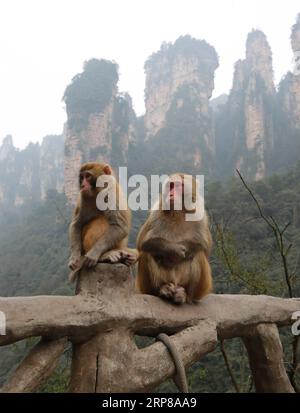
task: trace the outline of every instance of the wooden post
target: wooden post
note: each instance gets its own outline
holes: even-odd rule
[[[294,390],[290,382],[285,369],[283,361],[283,352],[278,330],[276,324],[260,324],[250,329],[248,334],[242,338],[247,349],[249,358],[250,366],[252,371],[256,392],[261,393],[294,393]]]

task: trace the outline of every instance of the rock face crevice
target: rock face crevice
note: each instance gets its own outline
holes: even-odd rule
[[[238,61],[235,65],[233,84],[228,100],[223,109],[223,113],[217,119],[221,124],[218,129],[219,134],[217,141],[220,159],[226,150],[228,167],[231,173],[237,168],[250,179],[258,180],[265,177],[268,170],[274,143],[273,112],[276,92],[273,79],[272,53],[265,34],[258,30],[253,30],[248,36],[246,46],[246,59]]]
[[[297,129],[300,129],[300,14],[299,14],[296,22],[292,28],[291,37],[291,44],[293,52],[295,59],[295,64],[293,72],[288,72],[283,80],[280,85],[279,92],[280,105],[282,104],[283,109],[289,119],[291,126]]]
[[[78,188],[77,176],[81,164],[89,161],[110,163],[113,167],[127,165],[127,159],[129,142],[135,142],[135,115],[132,108],[132,103],[128,94],[120,94],[117,87],[118,77],[118,68],[116,64],[103,60],[92,59],[85,64],[83,72],[75,77],[70,85],[66,88],[65,99],[68,119],[64,129],[65,143],[64,169],[65,185],[65,193],[70,203],[74,204],[77,198]]]
[[[171,157],[175,160],[179,160],[196,168],[206,168],[209,159],[214,159],[215,146],[209,102],[214,86],[214,73],[218,66],[218,57],[214,48],[203,40],[198,40],[188,36],[182,36],[173,44],[163,44],[160,50],[149,58],[145,64],[146,81],[145,96],[145,127],[146,141],[156,145],[167,146]]]
[[[109,162],[113,167],[128,166],[130,173],[154,174],[167,174],[178,170],[194,174],[205,174],[211,179],[222,179],[233,175],[237,167],[247,179],[259,180],[272,173],[294,164],[299,160],[300,146],[300,13],[291,31],[291,45],[295,58],[299,59],[294,70],[287,73],[280,83],[277,92],[273,81],[272,52],[265,34],[259,30],[252,30],[247,37],[245,58],[236,62],[230,94],[211,100],[214,87],[214,76],[219,64],[216,50],[205,41],[195,39],[190,36],[181,36],[173,43],[163,43],[160,50],[150,56],[145,64],[145,114],[137,119],[129,94],[118,92],[118,67],[116,63],[102,59],[92,59],[85,62],[82,73],[77,74],[66,89],[64,99],[66,105],[67,119],[62,136],[47,136],[41,145],[31,143],[22,151],[14,147],[11,136],[7,136],[0,147],[0,205],[21,205],[27,202],[44,199],[50,189],[65,193],[70,204],[75,204],[78,191],[77,175],[81,164],[88,161]]]
[[[292,78],[290,95],[293,100],[294,105],[290,105],[290,109],[296,128],[300,130],[300,12],[297,18],[297,20],[295,24],[292,29],[291,38],[291,43],[296,62],[295,63],[296,67],[294,69],[294,73]]]
[[[63,191],[64,180],[63,173],[63,137],[59,135],[46,136],[40,145],[31,143],[23,150],[19,150],[14,147],[11,135],[5,137],[0,148],[0,204],[4,204],[8,206],[15,206],[24,204],[28,202],[39,201],[45,198],[49,190]]]

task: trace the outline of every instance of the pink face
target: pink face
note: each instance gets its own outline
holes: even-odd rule
[[[89,194],[91,191],[94,184],[95,179],[92,174],[91,174],[88,172],[82,172],[80,175],[79,179],[80,187],[81,192],[85,194]]]
[[[180,181],[171,181],[169,185],[169,191],[167,195],[167,199],[168,199],[171,201],[176,201],[174,200],[180,197],[181,199],[183,192],[183,183]]]
[[[165,186],[163,192],[163,200],[165,208],[167,209],[171,208],[172,211],[174,208],[179,209],[177,208],[182,209],[183,194],[184,192],[183,179],[179,176],[175,175],[177,176],[172,176]]]

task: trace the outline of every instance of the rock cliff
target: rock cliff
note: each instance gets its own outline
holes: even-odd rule
[[[130,142],[135,140],[134,114],[130,97],[126,94],[120,94],[117,87],[118,77],[118,67],[115,63],[105,60],[93,59],[85,63],[83,72],[74,77],[71,84],[67,87],[64,97],[68,119],[64,130],[65,140],[64,175],[65,179],[65,193],[71,204],[75,203],[78,191],[77,175],[81,164],[90,161],[107,162],[115,166],[125,165],[127,161],[128,146]]]
[[[215,144],[209,102],[214,86],[214,73],[218,65],[218,57],[214,48],[203,40],[198,40],[188,36],[182,36],[176,40],[174,44],[163,44],[160,50],[149,58],[145,64],[146,81],[145,96],[145,105],[146,109],[145,118],[146,141],[154,145],[169,148],[164,158],[169,157],[181,161],[183,166],[188,165],[205,170],[209,169],[209,160],[213,160],[215,149]]]
[[[45,198],[48,191],[52,189],[62,193],[63,185],[63,136],[48,136],[44,138],[42,144],[35,144],[31,143],[23,150],[19,150],[14,147],[11,135],[5,137],[0,148],[0,205],[15,206],[24,204],[27,202],[39,201]]]
[[[258,30],[253,30],[248,36],[246,44],[246,58],[237,62],[235,66],[232,88],[227,102],[223,107],[222,113],[217,116],[217,143],[219,163],[225,155],[225,168],[229,169],[231,175],[237,167],[250,179],[259,180],[266,176],[270,162],[270,158],[274,145],[274,136],[273,113],[276,92],[273,79],[272,53],[265,34]]]

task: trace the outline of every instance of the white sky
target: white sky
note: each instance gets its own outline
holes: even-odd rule
[[[44,135],[61,133],[66,117],[63,103],[61,99],[65,88],[75,74],[81,71],[83,62],[92,57],[112,59],[120,65],[120,91],[128,91],[132,97],[135,109],[139,115],[144,112],[144,78],[143,65],[149,55],[158,50],[163,41],[173,41],[181,35],[190,34],[194,37],[204,39],[214,46],[220,58],[220,66],[216,73],[214,97],[227,92],[231,87],[234,61],[244,57],[246,35],[253,28],[259,28],[265,32],[272,47],[276,83],[292,66],[292,53],[290,43],[290,31],[300,10],[299,0],[33,0],[1,0],[0,5],[0,140],[7,134],[12,134],[16,146],[22,148],[30,141],[40,141]]]

